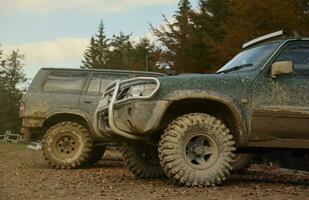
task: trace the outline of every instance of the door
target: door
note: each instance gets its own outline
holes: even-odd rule
[[[270,65],[267,71],[256,80],[252,91],[253,96],[252,103],[253,101],[252,108],[253,112],[252,117],[252,139],[259,139],[261,140],[269,138],[294,139],[309,139],[309,42],[295,42],[287,45],[277,56],[272,63],[279,61],[293,61],[294,65],[294,73],[289,75],[283,75],[277,76],[274,80],[270,76]]]
[[[118,79],[122,80],[130,78],[129,77],[129,75],[124,73],[120,73],[94,72],[90,77],[82,95],[81,94],[79,105],[80,109],[81,109],[89,113],[92,119],[98,103],[100,98],[102,95],[106,86],[112,82]]]

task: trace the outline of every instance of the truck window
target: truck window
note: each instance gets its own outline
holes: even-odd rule
[[[43,90],[47,92],[62,92],[79,93],[81,92],[86,79],[88,73],[87,72],[67,71],[53,71],[51,72],[50,72],[45,81],[42,87]]]
[[[102,95],[106,86],[112,82],[118,79],[122,80],[130,78],[128,74],[117,74],[99,73],[94,73],[90,82],[88,89],[87,94],[92,95]]]
[[[288,46],[282,53],[281,53],[276,61],[293,61],[294,67],[294,75],[299,76],[309,76],[309,45],[301,45],[296,44]]]

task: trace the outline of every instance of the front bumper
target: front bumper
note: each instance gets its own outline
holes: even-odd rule
[[[110,138],[117,136],[123,137],[129,139],[142,140],[159,129],[160,120],[164,113],[165,108],[169,103],[168,101],[160,100],[151,100],[153,96],[157,93],[160,87],[160,82],[155,78],[146,77],[144,78],[137,78],[124,81],[116,81],[107,87],[104,97],[100,102],[95,113],[95,121],[94,123],[96,131],[99,137]],[[124,84],[140,80],[151,81],[158,85],[151,94],[147,96],[134,97],[123,99],[117,99],[122,86]],[[110,96],[106,93],[112,94]]]

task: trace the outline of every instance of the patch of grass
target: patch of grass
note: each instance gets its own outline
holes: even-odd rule
[[[18,144],[6,143],[0,143],[0,151],[4,151],[17,150],[26,150],[27,144],[22,143]]]

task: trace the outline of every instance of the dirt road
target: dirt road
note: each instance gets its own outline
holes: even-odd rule
[[[28,150],[24,145],[14,145],[0,144],[0,200],[15,199],[68,199],[112,199],[116,200],[127,199],[197,199],[220,199],[231,200],[267,199],[271,200],[282,199],[290,199],[309,200],[309,187],[304,185],[298,185],[278,183],[269,183],[256,180],[251,181],[239,180],[233,177],[219,187],[207,188],[187,188],[174,185],[168,180],[158,180],[150,181],[137,179],[126,170],[121,161],[114,161],[120,156],[115,152],[108,152],[106,156],[107,160],[102,160],[95,166],[91,168],[72,170],[59,170],[51,169],[44,161],[39,151]]]

